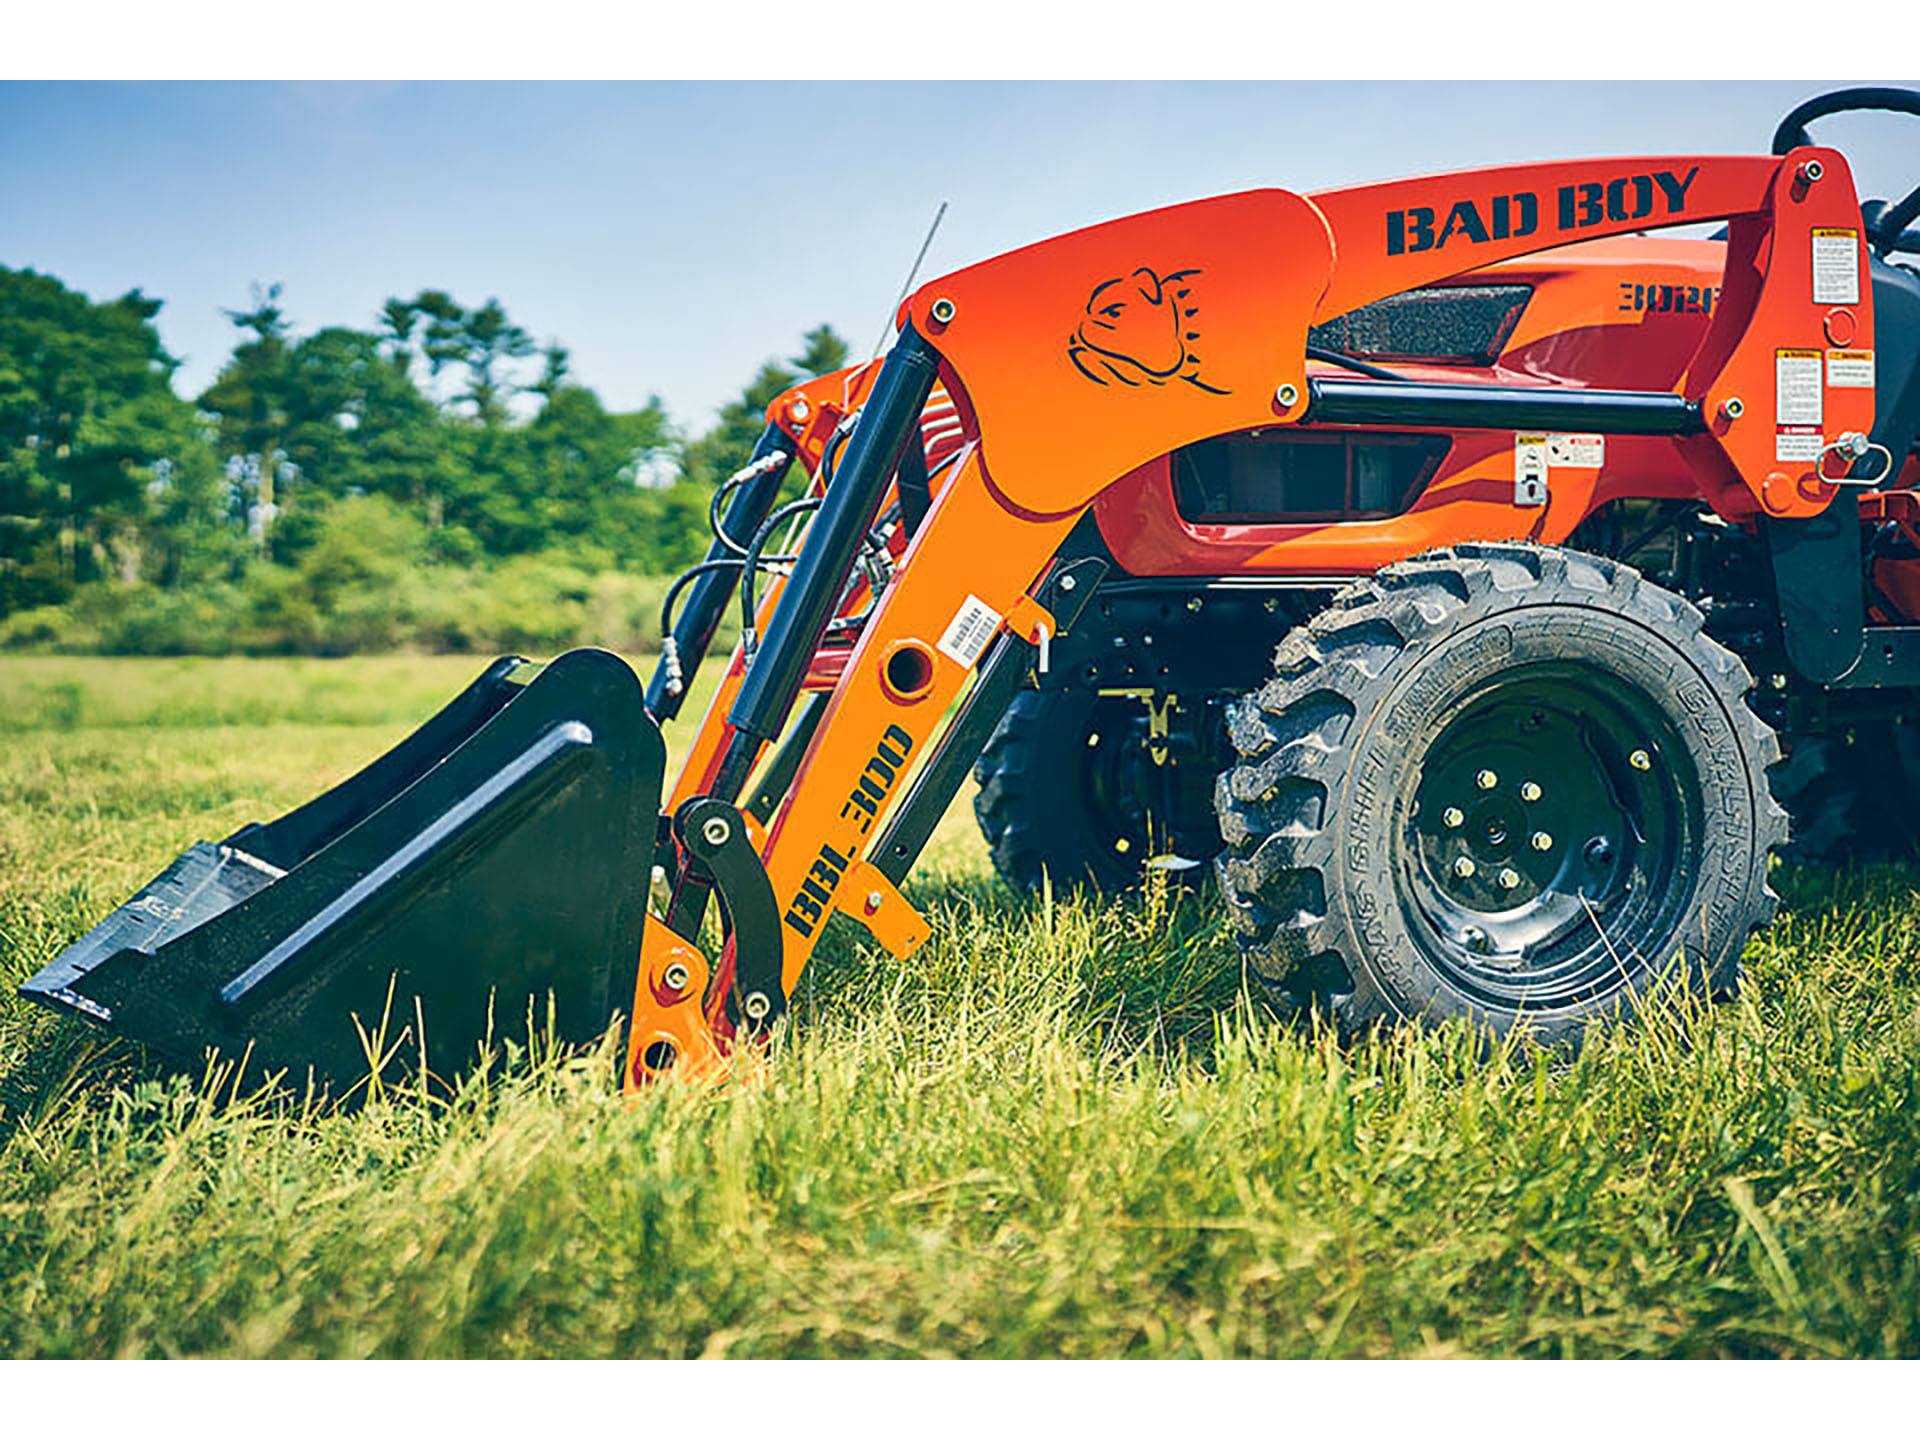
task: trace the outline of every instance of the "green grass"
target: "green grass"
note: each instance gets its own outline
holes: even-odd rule
[[[1113,907],[1019,902],[991,880],[965,815],[953,814],[910,893],[934,915],[937,939],[910,963],[895,962],[849,928],[823,948],[764,1082],[717,1090],[669,1084],[629,1106],[613,1091],[611,1054],[516,1056],[446,1100],[386,1092],[350,1115],[237,1099],[9,998],[12,987],[191,841],[288,808],[389,744],[479,668],[476,662],[435,658],[346,661],[0,661],[0,1119],[0,1355],[1915,1355],[1920,1349],[1920,901],[1904,871],[1832,880],[1788,874],[1783,922],[1750,952],[1743,998],[1709,1013],[1677,1000],[1563,1065],[1478,1049],[1465,1033],[1394,1037],[1343,1050],[1324,1035],[1283,1025],[1248,996],[1210,907],[1156,893]]]

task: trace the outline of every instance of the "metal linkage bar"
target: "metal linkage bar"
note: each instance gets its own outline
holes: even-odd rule
[[[1697,433],[1705,429],[1699,404],[1671,393],[1572,389],[1561,387],[1513,387],[1327,377],[1310,379],[1307,421],[1335,424],[1373,425],[1380,424],[1440,428],[1579,430],[1618,435],[1675,436]]]

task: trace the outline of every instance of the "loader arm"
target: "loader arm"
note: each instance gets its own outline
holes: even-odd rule
[[[1259,190],[1155,210],[1026,247],[923,285],[900,307],[898,341],[870,381],[862,411],[758,651],[732,691],[721,740],[675,814],[678,834],[697,813],[709,836],[725,836],[763,746],[780,734],[927,396],[938,382],[958,406],[967,448],[868,616],[769,826],[760,856],[772,907],[720,890],[729,928],[713,995],[665,983],[672,956],[694,940],[650,920],[631,1032],[629,1083],[643,1083],[686,1053],[719,1054],[735,1033],[777,1020],[833,912],[850,914],[902,956],[930,932],[892,883],[900,857],[876,854],[892,810],[957,699],[952,733],[984,735],[964,696],[976,669],[1023,656],[1059,628],[1041,583],[1071,527],[1106,487],[1153,458],[1217,434],[1348,418],[1370,404],[1447,414],[1451,424],[1499,429],[1550,406],[1603,433],[1683,436],[1720,486],[1707,499],[1728,517],[1817,515],[1833,499],[1835,441],[1871,431],[1872,392],[1833,388],[1810,438],[1804,431],[1799,355],[1821,352],[1843,317],[1853,346],[1873,346],[1859,208],[1843,157],[1805,146],[1780,157],[1675,156],[1503,167],[1304,195]],[[1452,387],[1309,375],[1308,327],[1404,290],[1566,243],[1711,220],[1730,226],[1725,294],[1676,392],[1605,392],[1550,385]]]

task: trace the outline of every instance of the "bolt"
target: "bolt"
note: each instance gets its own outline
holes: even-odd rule
[[[1499,884],[1504,889],[1512,890],[1518,887],[1521,878],[1517,872],[1511,868],[1503,868],[1498,875]]]
[[[1299,398],[1299,392],[1295,385],[1289,383],[1280,385],[1275,392],[1276,401],[1282,408],[1291,409],[1297,402]]]
[[[1788,682],[1788,678],[1785,674],[1777,673],[1770,676],[1770,683],[1773,689],[1778,690],[1784,690],[1787,686]]]
[[[676,993],[683,991],[689,983],[690,973],[685,963],[675,961],[664,970],[663,981],[667,988]]]
[[[957,313],[957,307],[951,299],[943,297],[934,300],[929,311],[932,320],[943,325],[950,323]]]
[[[883,897],[880,891],[874,890],[868,893],[865,900],[865,908],[868,913],[875,913],[880,909],[883,902]]]
[[[1268,597],[1263,603],[1263,607],[1266,612],[1270,614],[1276,612],[1278,608],[1278,601],[1276,597]]]
[[[1519,792],[1523,801],[1530,803],[1540,800],[1543,792],[1541,786],[1537,783],[1530,780],[1522,783]]]
[[[804,421],[810,413],[810,405],[804,397],[795,397],[789,408],[791,417],[796,421]]]
[[[1730,396],[1724,399],[1720,407],[1720,414],[1729,421],[1737,420],[1744,415],[1744,402],[1739,396]]]
[[[1487,953],[1490,947],[1488,934],[1482,929],[1475,926],[1467,926],[1461,934],[1467,948],[1474,953]]]
[[[1811,184],[1817,182],[1823,178],[1824,170],[1823,166],[1819,160],[1811,158],[1802,162],[1797,169],[1797,178],[1804,184]]]
[[[1651,769],[1651,757],[1645,749],[1636,749],[1629,755],[1629,762],[1632,767],[1643,772]]]
[[[1064,592],[1070,592],[1077,587],[1077,580],[1075,576],[1069,573],[1062,576],[1059,582],[1059,589]]]
[[[1463,879],[1472,877],[1476,868],[1473,861],[1468,856],[1460,856],[1453,864],[1453,873],[1458,877]]]
[[[1554,842],[1550,833],[1543,831],[1534,831],[1531,837],[1531,844],[1536,851],[1545,852],[1552,848]]]
[[[1483,790],[1492,790],[1498,783],[1498,774],[1492,770],[1483,768],[1477,774],[1475,778],[1477,786]]]
[[[757,1022],[764,1019],[770,1011],[771,1005],[767,996],[763,992],[755,991],[747,994],[743,1002],[743,1011],[749,1019]]]
[[[730,824],[724,816],[715,815],[706,820],[702,827],[702,834],[705,841],[711,847],[718,848],[726,844],[731,834]]]
[[[1190,613],[1198,613],[1203,607],[1203,599],[1196,595],[1189,598],[1187,602],[1187,608]]]
[[[1450,806],[1445,809],[1442,816],[1443,822],[1448,828],[1457,828],[1464,823],[1464,814],[1459,808]]]

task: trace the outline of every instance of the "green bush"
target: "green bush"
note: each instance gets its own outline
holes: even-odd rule
[[[19,611],[0,619],[0,650],[58,653],[98,653],[101,649],[99,632],[83,618],[72,605],[43,605]]]
[[[81,586],[65,605],[35,607],[0,620],[0,651],[115,655],[343,655],[398,650],[450,653],[514,651],[538,655],[590,644],[635,654],[658,651],[660,607],[672,577],[627,574],[607,567],[607,556],[579,550],[526,554],[489,564],[452,564],[442,557],[465,550],[467,541],[444,542],[408,512],[384,497],[359,497],[330,504],[316,516],[296,556],[287,563],[254,562],[236,581],[210,581],[174,588],[103,581]],[[730,610],[721,631],[721,644],[729,644],[738,627]]]

